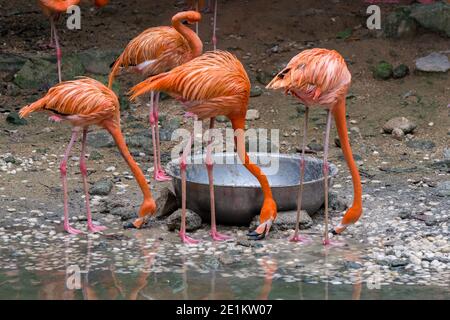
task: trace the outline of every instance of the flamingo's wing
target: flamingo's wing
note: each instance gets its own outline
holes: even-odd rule
[[[76,115],[82,118],[96,116],[94,117],[104,116],[118,110],[119,104],[117,96],[109,89],[101,83],[93,79],[87,78],[81,78],[71,81],[63,82],[51,88],[45,96],[34,103],[27,106],[21,109],[20,114],[23,117],[34,111],[45,110],[51,111],[61,115]]]

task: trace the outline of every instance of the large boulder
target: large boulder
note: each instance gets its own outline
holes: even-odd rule
[[[86,72],[93,74],[102,75],[108,75],[110,71],[110,66],[116,59],[120,54],[119,50],[107,50],[89,49],[79,53],[78,56]]]
[[[21,69],[17,73],[14,80],[14,83],[23,89],[39,89],[46,86],[51,86],[57,83],[57,72],[56,65],[46,60],[37,58],[33,59],[27,60]]]
[[[416,34],[417,27],[417,23],[414,19],[409,16],[411,12],[409,7],[401,7],[388,15],[383,25],[383,33],[386,37],[393,38],[398,38],[411,37]]]
[[[10,53],[0,53],[0,71],[15,72],[19,71],[27,61],[28,59],[19,55]]]
[[[186,231],[190,232],[196,230],[200,228],[202,224],[202,220],[200,216],[196,213],[188,209],[186,211]],[[167,219],[167,224],[169,231],[179,230],[181,226],[181,215],[182,209],[180,209],[176,211]]]
[[[448,37],[450,37],[450,4],[444,2],[444,1],[441,1],[430,4],[424,4],[413,6],[411,10],[410,16],[414,19],[423,27],[430,30],[444,34]]]

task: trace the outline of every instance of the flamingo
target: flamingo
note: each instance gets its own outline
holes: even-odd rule
[[[126,48],[113,65],[109,77],[109,87],[111,88],[114,80],[121,68],[127,68],[146,77],[163,73],[172,69],[202,54],[203,46],[201,40],[191,29],[181,23],[186,20],[191,23],[201,20],[201,16],[198,12],[192,11],[186,11],[176,14],[172,19],[172,27],[164,26],[149,28],[130,41]],[[159,93],[151,92],[149,121],[152,131],[154,162],[154,178],[158,181],[163,181],[170,180],[162,167],[161,162],[158,117]]]
[[[218,5],[217,0],[214,0],[214,4],[213,23],[213,32],[212,41],[214,50],[218,49],[217,48],[217,39],[216,35],[217,23],[217,7]],[[205,0],[188,0],[187,3],[189,8],[198,11],[205,7]],[[211,12],[211,4],[212,0],[208,0],[208,4],[204,10],[204,12]],[[198,22],[196,22],[196,31],[197,35],[199,33]]]
[[[245,149],[244,137],[245,117],[249,100],[250,88],[250,82],[248,76],[239,60],[231,53],[219,50],[206,53],[190,61],[167,72],[149,78],[131,89],[131,100],[150,91],[164,91],[176,98],[185,101],[186,110],[201,120],[210,118],[210,130],[214,127],[215,116],[223,115],[229,118],[236,133],[235,144],[239,158],[246,168],[259,180],[264,196],[264,200],[260,215],[261,223],[256,230],[249,234],[250,238],[256,240],[261,239],[268,234],[271,225],[277,214],[277,210],[267,178],[257,165],[251,163]],[[179,236],[184,243],[197,243],[198,241],[187,236],[185,228],[186,210],[186,178],[187,156],[191,149],[192,134],[183,151],[180,163],[180,168],[182,180],[182,221]],[[213,162],[210,136],[207,148],[205,163],[208,172],[211,210],[211,235],[214,240],[225,240],[229,238],[217,232],[215,216],[213,173]]]
[[[298,225],[300,215],[305,165],[305,152],[309,107],[317,105],[327,110],[327,121],[324,145],[323,168],[325,191],[325,221],[324,244],[329,244],[328,225],[328,178],[329,166],[327,161],[328,155],[329,137],[331,126],[331,116],[334,115],[334,117],[344,156],[352,177],[354,193],[353,205],[347,211],[339,224],[331,232],[335,234],[340,234],[350,225],[356,222],[362,214],[362,190],[360,176],[352,154],[348,136],[346,121],[346,94],[351,82],[351,76],[344,59],[339,53],[333,50],[315,48],[304,51],[293,57],[286,67],[276,75],[266,88],[271,89],[282,89],[287,94],[289,93],[296,97],[306,106],[303,132],[302,155],[300,169],[300,186],[297,207],[297,223],[292,241],[302,241],[306,240],[298,235],[299,229]]]
[[[61,48],[59,43],[59,39],[55,25],[55,21],[59,18],[60,14],[67,12],[67,9],[74,5],[78,5],[81,0],[38,0],[38,4],[39,4],[44,14],[49,18],[51,27],[50,46],[55,46],[56,52],[57,61],[58,77],[59,82],[63,81],[62,80],[61,69],[62,57],[62,53]],[[110,0],[94,0],[95,6],[100,7],[105,6]]]
[[[49,111],[53,113],[50,119],[57,122],[64,121],[68,122],[73,126],[72,136],[60,165],[61,177],[64,195],[64,227],[67,232],[73,234],[78,234],[82,231],[72,228],[69,223],[67,183],[67,168],[66,164],[71,150],[79,135],[82,131],[82,144],[80,160],[80,169],[83,181],[87,214],[88,229],[93,232],[98,232],[104,230],[104,226],[95,226],[92,222],[92,217],[89,202],[89,191],[87,181],[87,170],[85,162],[86,140],[89,126],[97,125],[107,130],[113,137],[121,153],[131,170],[143,194],[143,201],[139,210],[139,217],[136,226],[140,226],[144,221],[144,217],[149,214],[153,214],[156,210],[156,205],[144,175],[139,167],[132,157],[126,145],[120,126],[120,107],[118,99],[114,92],[96,80],[88,78],[82,78],[72,81],[63,82],[51,88],[45,96],[37,101],[20,109],[20,117],[24,117],[35,111]]]

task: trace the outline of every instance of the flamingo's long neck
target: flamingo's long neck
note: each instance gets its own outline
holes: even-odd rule
[[[201,55],[203,50],[203,45],[200,39],[196,33],[188,27],[182,24],[182,22],[185,18],[181,15],[176,15],[176,17],[174,17],[172,21],[172,25],[188,42],[190,48],[192,52],[192,57],[196,57]]]
[[[117,123],[109,120],[103,122],[103,125],[105,128],[112,136],[120,152],[127,163],[135,178],[143,194],[145,200],[153,199],[151,193],[145,177],[142,171],[138,165],[133,158],[129,151],[122,133]]]
[[[261,170],[257,165],[251,162],[247,153],[245,149],[245,119],[233,119],[232,122],[233,128],[236,133],[235,141],[237,152],[242,161],[244,166],[256,177],[260,184],[264,195],[264,199],[273,198],[270,186],[267,177]]]
[[[336,126],[345,160],[350,171],[353,183],[354,194],[353,207],[356,211],[355,212],[359,211],[359,215],[354,217],[347,217],[347,219],[354,220],[350,222],[353,223],[357,221],[361,212],[362,206],[362,189],[360,176],[357,165],[354,160],[351,148],[349,141],[347,128],[346,121],[346,109],[345,98],[339,100],[332,110],[335,120]]]

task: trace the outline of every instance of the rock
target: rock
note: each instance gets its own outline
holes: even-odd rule
[[[443,153],[443,155],[444,159],[449,160],[450,160],[450,148],[444,148]]]
[[[246,239],[238,239],[236,242],[237,245],[247,247],[252,247],[259,248],[263,246],[261,243],[254,241],[253,241]]]
[[[5,156],[4,160],[6,163],[10,163],[18,165],[19,165],[23,162],[19,159],[18,159],[11,155],[10,155],[6,157]]]
[[[328,200],[329,208],[337,212],[342,212],[349,208],[349,205],[346,199],[338,195],[336,192],[330,191],[329,193]]]
[[[250,91],[250,97],[257,97],[262,95],[263,91],[263,89],[261,87],[257,86],[253,86]]]
[[[19,95],[20,94],[20,90],[18,86],[13,83],[7,83],[6,88],[6,95],[13,97],[15,97]]]
[[[146,150],[150,150],[152,147],[152,140],[150,136],[148,131],[142,131],[129,136],[126,136],[126,142],[129,148],[138,148]],[[160,134],[161,132],[163,130],[160,130]]]
[[[251,121],[259,119],[260,115],[258,110],[253,109],[249,109],[248,111],[247,109],[246,120]]]
[[[428,167],[439,170],[445,172],[450,173],[450,159],[445,159],[443,160],[442,160],[434,162],[427,164]]]
[[[433,3],[425,4],[413,6],[410,16],[417,21],[419,25],[429,30],[445,34],[450,38],[450,4],[444,2],[444,1],[437,2]]]
[[[416,124],[405,117],[395,117],[386,122],[383,126],[383,131],[386,133],[392,133],[395,128],[401,129],[402,130],[404,134],[412,133],[417,126]]]
[[[427,216],[424,221],[426,226],[432,226],[437,225],[439,221],[434,217],[432,216]]]
[[[78,56],[86,72],[94,74],[103,75],[108,75],[110,71],[110,66],[117,58],[121,53],[117,50],[107,50],[89,49],[79,53]]]
[[[322,152],[324,147],[320,144],[315,141],[311,141],[313,142],[310,142],[307,146],[309,149],[317,152]]]
[[[405,259],[395,259],[390,262],[390,266],[393,268],[403,267],[409,264],[409,261]]]
[[[441,197],[450,197],[450,181],[444,181],[439,183],[438,183],[436,187],[436,194]]]
[[[305,113],[305,105],[300,103],[297,103],[295,104],[298,115],[301,116]]]
[[[382,61],[375,67],[373,71],[373,75],[375,79],[384,80],[386,80],[392,77],[393,73],[393,67],[390,63],[383,61]]]
[[[0,53],[0,71],[5,72],[16,72],[20,70],[27,61],[28,59],[24,57],[15,54],[9,53]]]
[[[450,63],[448,58],[446,55],[434,52],[427,56],[420,58],[416,60],[416,70],[424,72],[441,72],[446,73],[450,68]]]
[[[361,264],[351,261],[346,261],[345,260],[344,265],[347,269],[359,269],[363,266]]]
[[[159,196],[156,200],[156,204],[157,210],[155,214],[156,218],[160,219],[164,218],[168,216],[178,209],[179,207],[175,194],[168,188],[166,186],[161,192]]]
[[[216,117],[216,121],[220,123],[224,123],[230,120],[225,116],[221,115]]]
[[[63,80],[71,80],[77,77],[86,75],[85,74],[85,70],[82,62],[80,58],[76,55],[72,55],[68,56],[64,56],[62,62],[62,76]],[[54,64],[52,68],[56,68]]]
[[[19,114],[16,112],[12,112],[6,117],[6,121],[11,124],[16,125],[25,125],[27,124],[27,120],[20,118]]]
[[[90,152],[90,154],[89,159],[94,160],[100,160],[104,158],[104,157],[101,153],[96,150],[94,150]]]
[[[394,67],[393,74],[393,78],[398,79],[406,77],[409,73],[409,71],[410,71],[408,66],[404,64],[400,64],[400,65],[395,68]]]
[[[239,261],[236,257],[232,256],[231,255],[227,253],[222,253],[224,254],[219,255],[218,259],[221,264],[225,266],[234,264],[235,263],[239,262]]]
[[[135,209],[131,203],[127,201],[123,202],[123,200],[111,203],[108,207],[108,211],[111,215],[118,216],[120,217],[122,221],[126,221],[131,219],[136,218],[137,207]]]
[[[295,227],[297,216],[297,210],[292,210],[294,211],[289,211],[279,212],[275,221],[274,221],[272,226],[273,230],[277,230],[282,231],[295,229]],[[306,211],[301,210],[299,228],[302,229],[307,229],[311,227],[313,223],[312,219]],[[257,215],[252,221],[250,225],[250,229],[254,229],[258,226],[260,221]]]
[[[394,128],[392,131],[392,137],[397,140],[402,141],[405,136],[405,134],[402,129],[398,128]]]
[[[416,149],[427,150],[431,150],[436,147],[435,143],[433,141],[425,140],[410,140],[406,142],[406,145],[411,148]]]
[[[344,40],[349,38],[352,34],[352,29],[350,28],[348,28],[344,30],[337,33],[336,38],[338,39],[342,39]]]
[[[115,144],[114,140],[110,134],[108,132],[104,131],[100,131],[96,132],[93,132],[88,134],[87,138],[87,142],[89,146],[96,148],[106,148],[115,146]]]
[[[180,126],[181,122],[179,118],[172,118],[167,121],[164,122],[163,128],[168,130],[173,131],[179,128],[180,128]]]
[[[34,59],[34,58],[27,61],[22,68],[18,71],[14,80],[14,83],[23,89],[39,89],[45,86],[49,87],[57,83],[57,77],[56,66],[52,63],[48,61],[41,59]]]
[[[355,161],[363,161],[363,159],[360,155],[356,154],[353,154],[353,157]],[[339,160],[344,161],[345,161],[345,159],[343,155],[339,155],[338,158]]]
[[[412,212],[408,210],[403,210],[399,212],[399,217],[402,219],[407,219],[411,218],[412,214]]]
[[[403,38],[412,37],[416,35],[417,29],[417,23],[414,19],[410,17],[410,8],[404,7],[396,10],[388,15],[385,20],[383,24],[383,32],[384,36],[391,38]]]
[[[90,189],[89,193],[92,195],[106,196],[107,195],[110,193],[114,185],[114,183],[109,179],[102,179],[104,180],[97,181]]]
[[[270,51],[273,53],[278,53],[280,50],[279,45],[274,45],[271,49],[270,47]]]
[[[256,73],[256,80],[261,84],[265,86],[273,79],[272,75],[264,71],[260,70]]]
[[[202,224],[202,220],[200,216],[194,212],[188,209],[187,208],[186,215],[186,231],[190,232],[196,230],[200,228]],[[181,213],[182,211],[180,208],[168,217],[167,222],[168,230],[170,231],[179,230],[181,225]]]

